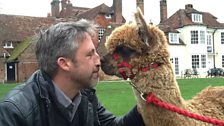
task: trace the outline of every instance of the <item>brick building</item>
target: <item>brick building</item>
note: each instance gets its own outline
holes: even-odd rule
[[[55,21],[54,19],[50,18],[43,18],[35,17],[23,16],[9,15],[5,15],[1,14],[0,17],[0,50],[0,82],[16,82],[23,81],[30,76],[30,75],[37,67],[36,60],[32,45],[35,44],[31,41],[33,37],[40,29],[48,26],[54,23]]]
[[[121,24],[126,21],[122,15],[122,0],[113,0],[113,5],[110,7],[104,4],[102,4],[96,7],[92,8],[77,7],[72,5],[72,3],[68,0],[61,0],[63,1],[55,0],[51,1],[51,13],[46,18],[25,16],[12,15],[8,15],[0,14],[0,75],[0,82],[22,82],[26,80],[38,67],[35,56],[34,52],[35,44],[35,37],[36,33],[38,33],[40,29],[44,28],[56,23],[66,21],[75,21],[79,19],[83,18],[95,21],[99,26],[99,42],[103,40],[102,37],[104,37],[104,33],[109,34],[111,31],[111,26],[117,26],[113,24]]]

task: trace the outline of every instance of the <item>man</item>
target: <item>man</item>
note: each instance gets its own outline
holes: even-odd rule
[[[96,97],[94,88],[98,82],[99,77],[100,61],[99,55],[97,53],[94,44],[96,45],[96,26],[91,22],[85,20],[81,20],[77,22],[60,23],[53,26],[44,31],[40,32],[39,38],[36,45],[36,55],[40,70],[37,70],[28,80],[25,84],[17,87],[16,89],[12,90],[0,104],[0,126],[140,126],[144,125],[141,117],[135,106],[129,113],[124,116],[119,118],[114,116],[103,107]]]

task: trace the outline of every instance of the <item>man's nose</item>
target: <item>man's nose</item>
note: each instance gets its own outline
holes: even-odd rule
[[[98,67],[102,66],[101,65],[101,63],[100,60],[101,62],[99,55],[97,53],[96,65]]]

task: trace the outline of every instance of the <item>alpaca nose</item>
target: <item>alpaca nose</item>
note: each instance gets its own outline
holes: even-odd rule
[[[100,58],[100,62],[103,63],[105,63],[105,56],[104,56]]]

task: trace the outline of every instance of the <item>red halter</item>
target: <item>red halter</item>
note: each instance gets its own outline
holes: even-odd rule
[[[128,78],[132,79],[134,78],[136,74],[134,74],[133,70],[133,66],[125,61],[124,61],[120,58],[118,54],[115,53],[112,55],[114,60],[117,61],[118,61],[117,66],[119,68],[119,72],[122,76],[124,80],[127,80]],[[146,67],[142,67],[138,69],[138,71],[142,71],[145,72],[151,69],[154,69],[158,67],[160,65],[156,63],[153,63],[151,64],[150,65]],[[124,69],[125,68],[129,69],[131,73],[130,72],[130,76],[127,75]]]

